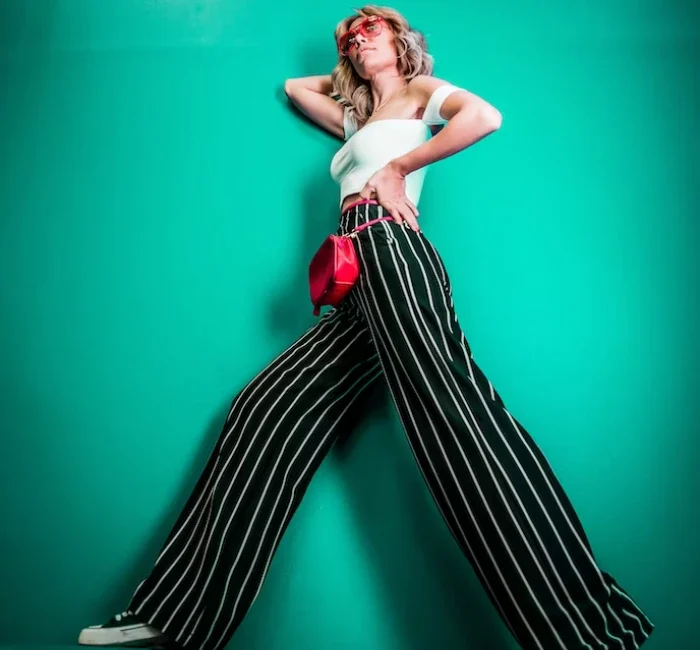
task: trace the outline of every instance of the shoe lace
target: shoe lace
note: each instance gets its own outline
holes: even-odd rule
[[[116,615],[116,621],[120,621],[125,617],[133,615],[133,614],[134,613],[129,610],[128,610]]]

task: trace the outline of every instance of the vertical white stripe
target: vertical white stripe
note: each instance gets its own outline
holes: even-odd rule
[[[190,640],[195,633],[203,617],[203,615],[207,607],[203,607],[195,624],[185,643],[185,644],[189,643]]]
[[[449,307],[447,303],[447,299],[445,290],[440,292],[443,301],[445,312],[445,320],[449,329],[450,333],[454,333],[452,327],[452,321]],[[435,267],[429,254],[426,248],[426,238],[420,236],[419,241],[425,253],[425,257],[430,265],[434,275],[439,283],[438,271]],[[444,287],[446,284],[444,272],[442,274],[443,279],[441,283]],[[440,318],[437,322],[441,322]]]
[[[655,627],[653,623],[648,619],[642,610],[628,594],[623,591],[614,584],[611,584],[611,588],[621,597],[628,601],[635,610],[643,617],[647,624],[649,628],[653,629]]]
[[[621,620],[617,614],[612,608],[610,602],[606,602],[606,607],[609,611],[612,616],[618,623],[620,627],[623,631],[624,635],[629,635],[631,638],[631,642],[636,650],[637,650],[638,646],[635,637],[634,633],[629,629],[625,628]]]
[[[197,536],[199,540],[194,550],[190,564],[188,564],[188,569],[195,562],[198,557],[200,558],[198,572],[197,576],[206,558],[206,554],[197,555],[201,546],[206,536],[206,532],[209,528],[211,517],[213,511],[212,507],[213,491],[208,496],[202,514],[206,511],[208,513],[202,533]],[[180,585],[185,578],[189,576],[189,572],[186,571],[181,574],[179,579],[165,598],[161,600],[159,605],[152,615],[153,617],[157,616],[162,609],[173,594],[177,593]],[[173,615],[163,624],[161,628],[163,632],[168,631],[173,620]],[[193,582],[187,593],[190,593],[195,583]],[[168,571],[172,570],[172,565]]]
[[[621,609],[622,613],[629,617],[633,618],[638,624],[641,633],[645,639],[648,638],[648,634],[644,630],[641,620],[633,613],[623,607]]]
[[[444,351],[452,363],[454,361],[445,334],[442,324],[442,318],[438,314],[434,303],[429,281],[424,267],[412,244],[408,230],[404,228],[402,235],[405,241],[412,251],[422,274],[431,310],[435,317],[434,321],[437,325],[443,344]],[[386,235],[392,240],[397,241],[390,229],[386,229]],[[404,264],[408,275],[410,276],[410,272],[404,258]],[[401,252],[401,245],[399,242],[397,250]],[[441,291],[440,293],[444,299],[444,293]],[[416,296],[416,303],[418,301]]]
[[[221,460],[219,456],[216,461],[209,477],[190,513],[175,537],[179,536],[180,532],[182,532],[193,515],[198,510],[201,501],[207,493],[209,484],[216,473],[218,465]],[[174,561],[173,564],[177,563],[189,545],[189,540],[183,548],[180,554]],[[134,593],[132,600],[146,582],[145,578],[139,585]],[[191,533],[192,536],[196,531],[201,517],[201,513]],[[162,578],[153,589],[153,593],[157,590],[162,581]],[[134,613],[137,614],[142,610],[143,604],[138,607]],[[171,546],[174,539],[167,545],[166,550]],[[158,558],[162,557],[165,552],[164,550]],[[169,569],[166,575],[172,569]]]
[[[211,504],[213,495],[213,491],[208,493],[207,499],[197,520],[197,523],[193,529],[190,540],[194,539],[199,527],[199,523],[205,511],[208,513],[202,533],[197,536],[199,540],[192,555],[192,563],[196,559],[200,548],[205,538],[206,531],[208,528],[212,512]],[[177,591],[182,581],[188,576],[188,572],[186,571],[181,574],[179,579],[165,598],[161,600],[159,606],[151,615],[152,619],[156,617],[169,599],[173,593]],[[187,544],[183,549],[179,555],[173,562],[165,574],[163,575],[154,589],[155,594],[163,581],[176,565],[189,545],[189,539]],[[172,616],[160,629],[164,632],[167,632],[172,620]],[[202,555],[201,563],[206,556]]]

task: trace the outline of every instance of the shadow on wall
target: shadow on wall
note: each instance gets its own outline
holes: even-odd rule
[[[22,46],[34,53],[48,50],[56,5],[55,0],[26,0],[22,2],[0,2],[0,45],[6,49],[14,49]]]
[[[3,136],[9,136],[3,143],[3,162],[15,161],[15,155],[21,155],[24,144],[23,134],[32,127],[32,121],[27,117],[34,115],[35,107],[45,100],[46,76],[49,72],[51,37],[56,2],[52,0],[26,0],[22,2],[0,2],[0,48],[2,55],[0,69],[0,119],[5,126]],[[13,174],[13,165],[3,167],[3,173]]]
[[[291,340],[296,338],[309,327],[309,316],[314,309],[309,297],[308,266],[314,254],[325,238],[336,231],[340,214],[339,209],[339,189],[330,176],[330,156],[326,164],[320,165],[311,177],[302,180],[297,195],[293,196],[288,205],[289,212],[288,218],[295,220],[298,228],[301,232],[299,239],[302,243],[290,256],[293,265],[280,285],[278,293],[272,298],[269,310],[269,322],[271,330],[281,332]],[[316,129],[320,128],[294,107],[280,86],[278,90],[278,97],[289,104],[289,109]],[[342,147],[342,141],[330,134],[326,135],[337,143],[336,148]],[[316,323],[316,318],[310,324]]]

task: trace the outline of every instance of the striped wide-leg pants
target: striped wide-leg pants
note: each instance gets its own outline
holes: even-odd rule
[[[413,455],[441,514],[496,609],[522,648],[529,650],[632,650],[641,647],[655,627],[632,598],[610,575],[599,568],[578,517],[543,454],[523,426],[508,412],[499,394],[475,362],[455,313],[449,276],[437,251],[424,234],[386,220],[361,231],[354,240],[362,269],[358,282],[339,307],[331,310],[246,385],[233,400],[221,434],[203,472],[161,550],[150,575],[139,585],[128,607],[142,620],[159,628],[187,650],[223,650],[260,591],[276,549],[315,472],[337,438],[357,421],[367,389],[378,380],[387,381]],[[384,212],[375,202],[361,202],[342,213],[338,235]]]

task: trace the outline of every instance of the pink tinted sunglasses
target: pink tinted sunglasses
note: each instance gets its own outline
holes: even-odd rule
[[[381,16],[374,15],[369,16],[354,28],[344,33],[338,41],[338,50],[342,56],[347,56],[357,44],[355,38],[357,34],[361,34],[366,38],[373,38],[379,35],[382,31],[384,20]]]

